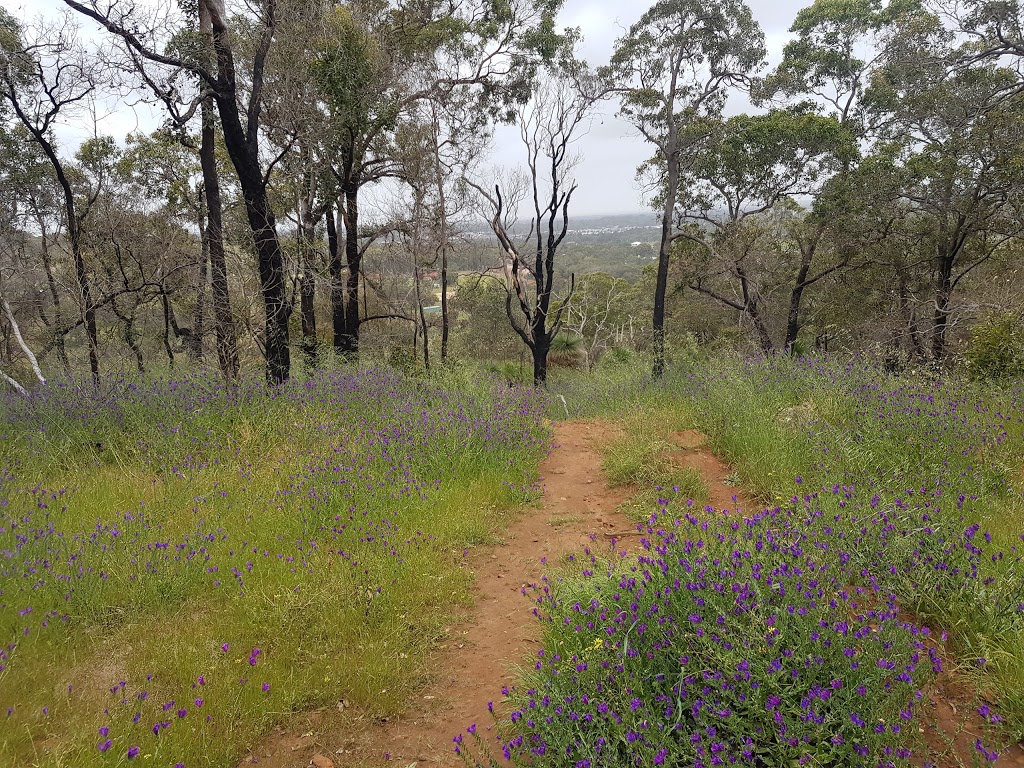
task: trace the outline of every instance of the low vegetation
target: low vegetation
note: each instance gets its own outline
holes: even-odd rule
[[[203,377],[149,382],[105,381],[102,389],[53,384],[29,402],[13,396],[2,402],[0,457],[0,763],[7,765],[117,765],[137,756],[154,765],[231,765],[287,714],[344,701],[359,713],[380,717],[398,712],[425,680],[424,657],[447,625],[467,607],[470,576],[461,566],[465,547],[490,540],[503,513],[533,495],[536,463],[546,444],[542,400],[531,390],[501,385],[415,382],[382,370],[322,375],[270,391],[252,380],[230,390]]]
[[[653,386],[638,376],[622,405],[629,415],[615,416],[614,403],[626,385],[621,370],[605,380],[565,382],[566,411],[603,413],[621,421],[624,437],[607,448],[606,465],[616,479],[658,483],[657,503],[649,503],[636,559],[593,557],[582,569],[553,576],[537,597],[547,629],[542,650],[509,696],[504,755],[517,764],[554,765],[958,765],[996,760],[1000,749],[1024,737],[1024,569],[1022,565],[1024,406],[1019,391],[924,376],[896,378],[867,365],[782,358],[769,361],[697,360]],[[743,486],[764,501],[764,511],[714,516],[669,489],[655,436],[679,424],[702,428],[716,451],[733,463]],[[951,678],[973,691],[958,725],[939,727],[931,701]],[[458,746],[471,762],[489,761],[466,734]],[[965,731],[972,734],[969,755],[954,743]]]

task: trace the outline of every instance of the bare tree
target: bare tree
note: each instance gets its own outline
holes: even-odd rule
[[[588,113],[596,97],[582,80],[576,82],[545,76],[539,81],[531,100],[517,111],[517,121],[526,156],[527,174],[512,181],[503,196],[500,185],[495,185],[493,194],[472,183],[492,209],[490,225],[503,251],[507,293],[506,314],[513,329],[532,352],[535,386],[546,386],[548,352],[560,329],[574,286],[574,275],[570,276],[568,292],[554,307],[557,251],[568,233],[569,207],[576,185],[571,175],[579,157],[572,152],[572,144],[585,127]],[[517,207],[524,201],[533,208],[529,232],[524,239],[517,241],[515,231]],[[517,303],[525,322],[521,321],[513,309],[513,302]]]
[[[93,293],[82,247],[82,236],[86,219],[102,188],[99,184],[87,189],[76,189],[64,159],[60,156],[52,130],[86,105],[98,86],[92,63],[77,39],[77,30],[70,18],[65,17],[55,24],[21,31],[6,13],[0,19],[0,25],[10,33],[3,38],[12,44],[0,46],[0,98],[8,102],[21,125],[28,131],[51,165],[62,193],[66,228],[81,300],[81,311],[88,341],[90,368],[94,381],[99,378],[98,334]]]

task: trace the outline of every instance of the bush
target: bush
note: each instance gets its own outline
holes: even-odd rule
[[[972,379],[987,380],[1009,378],[1024,374],[1024,321],[1019,313],[1009,311],[991,314],[980,321],[972,330],[965,355],[965,366]]]

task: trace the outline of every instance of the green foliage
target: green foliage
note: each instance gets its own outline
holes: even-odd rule
[[[724,103],[726,88],[760,65],[765,55],[763,32],[754,20],[749,8],[742,0],[728,0],[710,5],[699,0],[659,0],[650,7],[616,44],[609,65],[601,70],[602,77],[622,88],[621,115],[640,127],[648,137],[660,137],[659,153],[664,153],[667,140],[674,146],[684,146],[682,135],[688,128],[696,138],[705,117],[718,113]]]
[[[548,358],[549,364],[562,367],[574,368],[582,366],[584,353],[583,341],[580,337],[561,333],[552,340]]]
[[[973,327],[964,354],[964,366],[969,375],[973,378],[982,380],[1001,379],[1024,375],[1024,318],[1017,312],[991,313]]]

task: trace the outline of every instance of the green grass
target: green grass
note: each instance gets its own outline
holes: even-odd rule
[[[634,520],[643,520],[650,516],[652,509],[658,509],[660,499],[668,504],[685,505],[687,499],[702,507],[709,500],[709,488],[698,470],[692,467],[677,467],[675,457],[682,450],[673,440],[673,434],[692,427],[692,420],[685,411],[669,409],[658,405],[647,405],[634,408],[629,414],[616,421],[618,434],[601,447],[603,473],[612,486],[632,486],[637,490],[622,506],[622,510]]]
[[[835,515],[843,512],[841,488],[852,487],[856,496],[866,500],[877,493],[880,507],[900,517],[897,501],[922,490],[945,489],[946,499],[933,514],[932,527],[950,540],[974,522],[993,539],[983,544],[986,553],[1003,552],[1002,560],[980,559],[978,579],[954,589],[942,571],[921,571],[915,581],[893,582],[904,606],[937,630],[948,633],[953,666],[997,705],[1013,738],[1024,737],[1024,614],[1011,609],[1024,600],[1024,570],[1019,563],[1024,522],[1024,412],[1019,389],[961,381],[893,377],[867,366],[795,362],[785,358],[754,364],[725,357],[696,361],[670,372],[662,383],[651,384],[638,366],[633,372],[634,390],[623,398],[619,393],[629,376],[618,370],[615,376],[562,384],[570,409],[601,414],[622,424],[624,436],[609,447],[604,466],[613,482],[668,487],[674,482],[665,452],[663,423],[692,424],[708,435],[712,449],[735,467],[738,483],[766,504],[787,506],[805,499]],[[653,512],[655,492],[647,491],[630,510],[637,518]],[[907,528],[923,525],[907,518]],[[982,669],[976,662],[977,657],[988,660]],[[981,583],[993,577],[992,587]]]
[[[546,440],[535,396],[491,389],[486,383],[404,381],[370,371],[343,385],[322,377],[312,391],[299,382],[272,398],[256,386],[229,403],[221,393],[199,406],[156,383],[158,396],[111,396],[118,405],[109,409],[78,394],[24,413],[16,403],[1,431],[0,464],[16,478],[0,482],[0,546],[18,554],[0,565],[0,665],[0,714],[10,708],[0,740],[0,764],[52,766],[120,765],[134,745],[148,765],[231,766],[290,714],[349,702],[360,717],[389,717],[402,710],[430,677],[429,652],[470,607],[471,575],[462,567],[464,549],[489,542],[532,492],[531,485]]]

